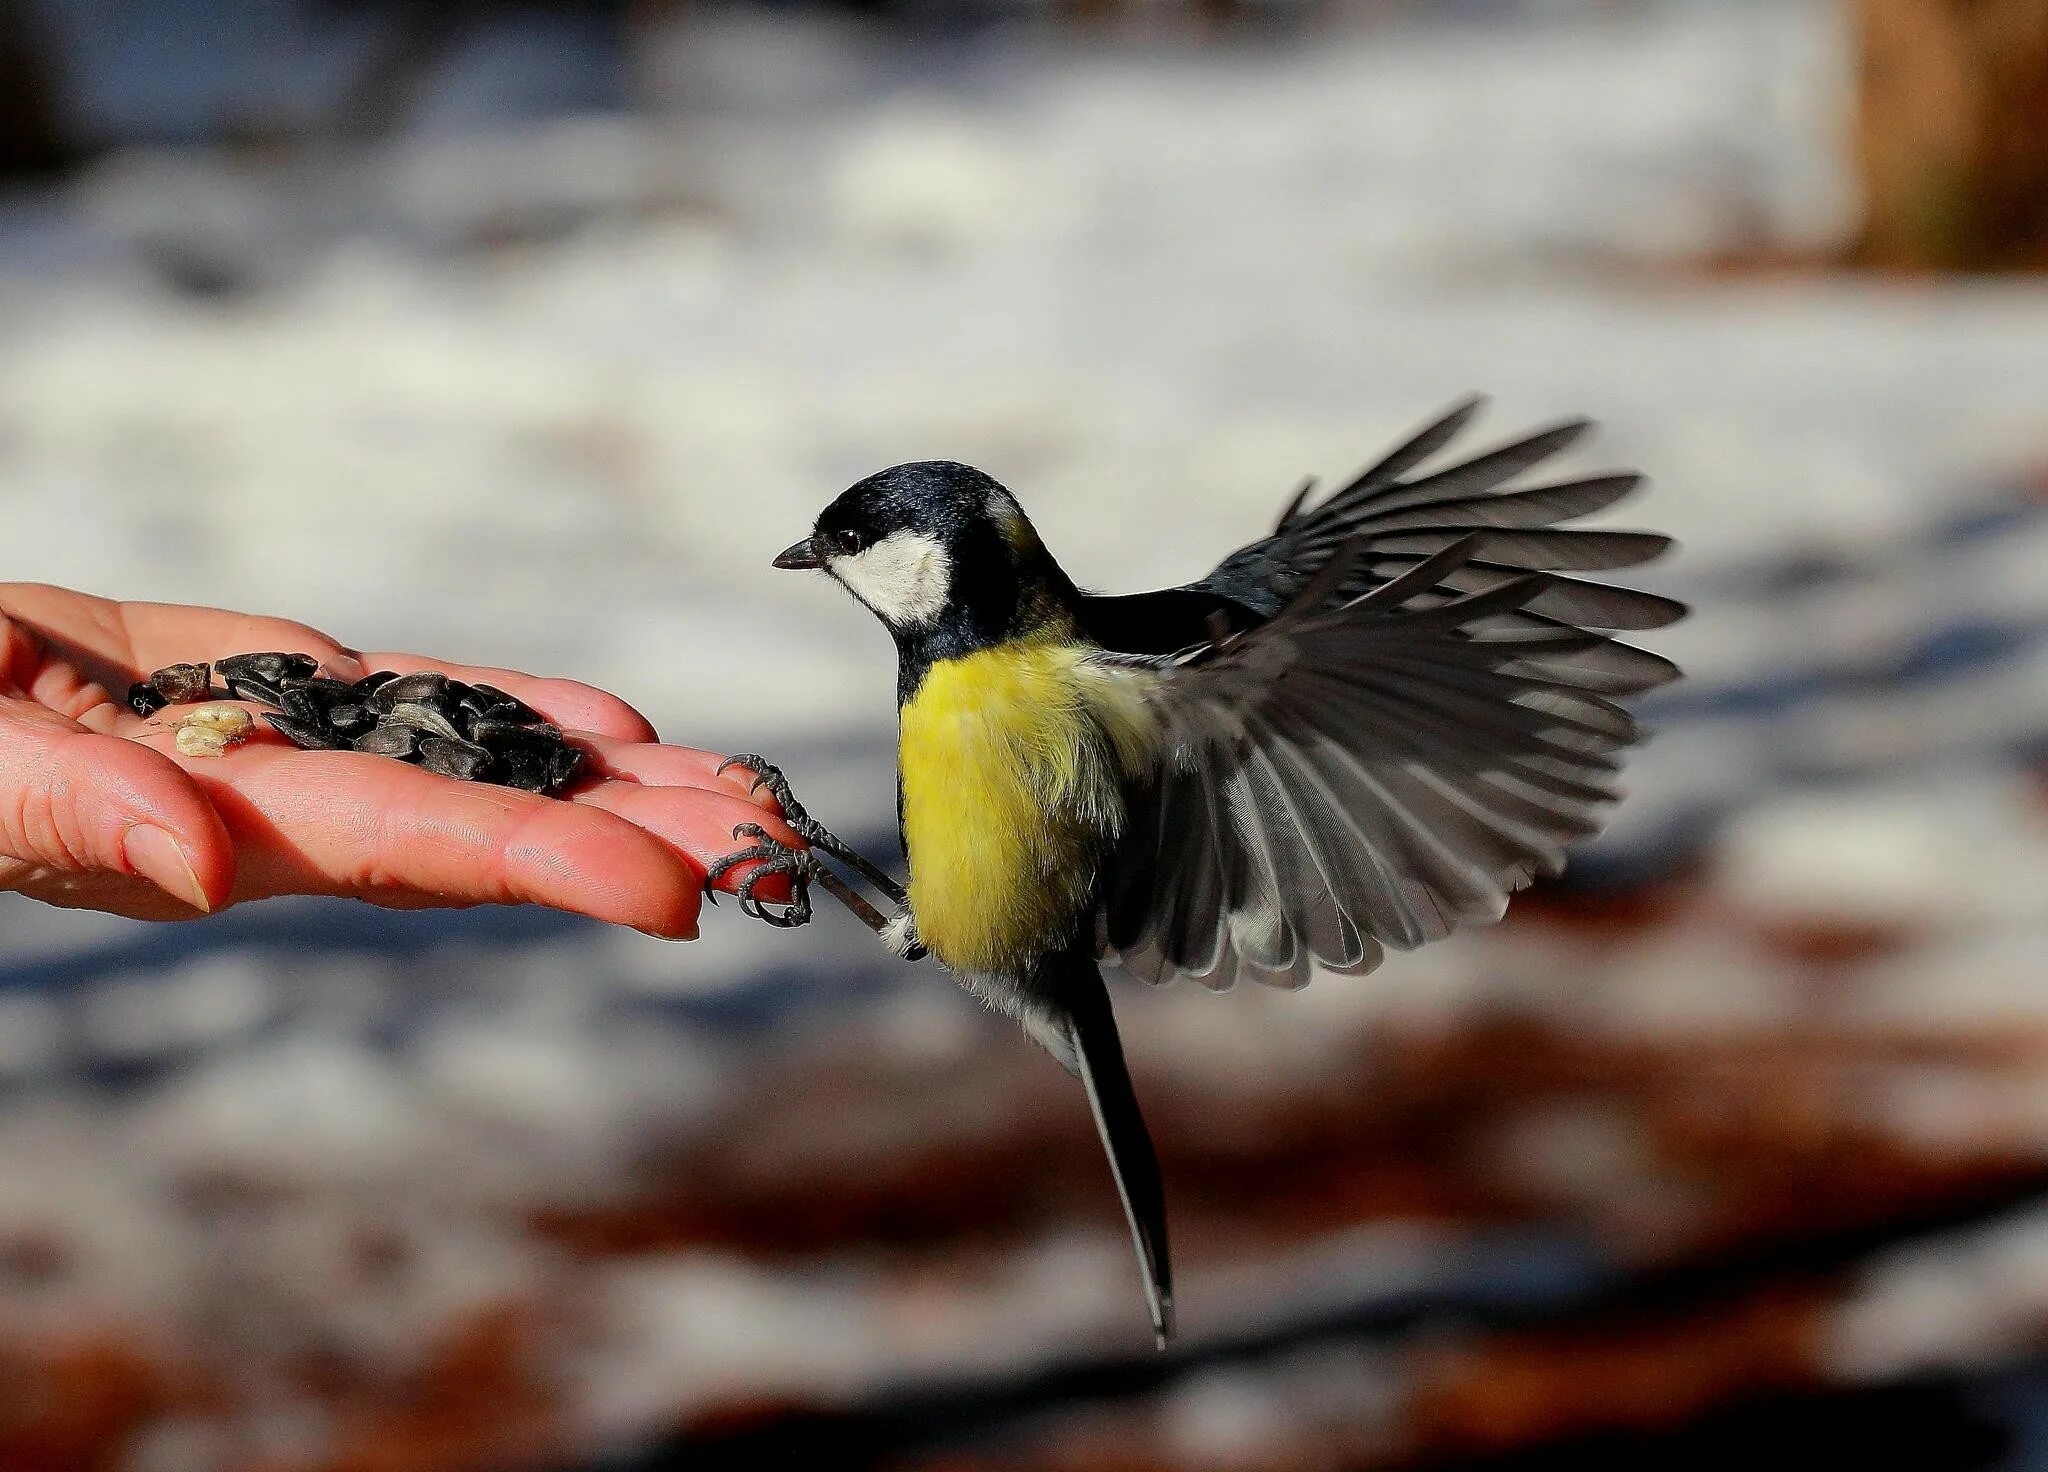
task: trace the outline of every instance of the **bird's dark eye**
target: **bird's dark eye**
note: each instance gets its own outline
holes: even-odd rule
[[[853,555],[862,550],[863,542],[861,535],[856,531],[849,529],[840,529],[828,533],[827,538],[834,551],[843,555]]]

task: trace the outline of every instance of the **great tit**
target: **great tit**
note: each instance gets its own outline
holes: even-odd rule
[[[805,813],[774,766],[754,754],[731,758],[771,788],[810,852],[789,851],[749,825],[754,844],[720,866],[756,862],[740,893],[748,912],[784,924],[808,920],[811,879],[848,904],[903,957],[936,956],[976,998],[1017,1021],[1085,1086],[1140,1258],[1152,1327],[1162,1348],[1173,1328],[1171,1273],[1159,1165],[1128,1074],[1099,963],[1112,957],[1148,983],[1185,975],[1221,991],[1242,976],[1292,989],[1318,968],[1356,975],[1467,923],[1499,919],[1512,892],[1561,868],[1566,846],[1600,829],[1638,723],[1616,701],[1676,678],[1674,664],[1612,635],[1670,624],[1686,611],[1669,598],[1565,575],[1635,566],[1669,547],[1656,533],[1557,526],[1620,502],[1642,479],[1623,472],[1514,489],[1512,479],[1582,438],[1590,423],[1567,421],[1433,473],[1414,474],[1477,413],[1477,395],[1460,403],[1325,498],[1304,484],[1267,534],[1189,585],[1123,597],[1083,592],[1062,570],[1009,490],[981,471],[945,460],[897,465],[851,485],[773,566],[825,571],[881,620],[898,649],[898,824],[909,884],[900,885]],[[835,855],[888,899],[884,914],[815,858]],[[795,905],[776,914],[752,890],[772,872],[791,876]]]

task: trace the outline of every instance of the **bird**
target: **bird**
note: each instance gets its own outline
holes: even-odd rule
[[[709,884],[744,862],[758,866],[737,888],[747,913],[783,925],[810,920],[809,882],[818,881],[905,959],[935,958],[977,999],[1015,1021],[1083,1085],[1131,1233],[1155,1344],[1165,1349],[1174,1331],[1173,1284],[1160,1165],[1129,1074],[1102,968],[1110,960],[1146,983],[1185,977],[1222,991],[1241,978],[1293,989],[1319,970],[1355,976],[1465,925],[1500,919],[1513,892],[1562,868],[1567,847],[1598,832],[1616,799],[1623,754],[1643,733],[1623,701],[1679,677],[1671,660],[1617,637],[1674,623],[1687,609],[1670,597],[1575,576],[1644,564],[1672,546],[1657,532],[1561,526],[1623,501],[1644,479],[1632,470],[1520,485],[1516,478],[1585,438],[1590,419],[1563,420],[1458,462],[1427,470],[1482,408],[1475,394],[1457,402],[1327,495],[1304,481],[1272,527],[1190,584],[1131,595],[1084,591],[1065,573],[1010,490],[984,472],[950,460],[898,464],[850,485],[772,565],[827,574],[881,621],[897,649],[898,829],[909,881],[904,885],[810,816],[777,766],[753,752],[728,758],[769,789],[807,849],[792,849],[751,824],[734,834],[755,841],[713,868]],[[790,875],[792,903],[778,914],[753,891],[771,873]]]

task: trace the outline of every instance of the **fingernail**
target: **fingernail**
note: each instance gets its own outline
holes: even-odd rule
[[[677,932],[667,932],[655,929],[642,927],[634,927],[639,933],[658,940],[671,941],[693,941],[699,938],[699,930],[695,924],[691,923],[684,930]]]
[[[140,825],[129,829],[123,844],[124,854],[131,869],[169,894],[204,913],[210,913],[212,908],[194,870],[173,837],[165,830],[152,826]]]
[[[337,679],[352,682],[362,678],[368,673],[367,665],[351,651],[340,651],[325,661],[325,666],[330,676]]]

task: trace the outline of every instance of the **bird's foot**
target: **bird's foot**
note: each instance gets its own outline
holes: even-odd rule
[[[815,843],[827,833],[794,796],[790,783],[780,768],[760,755],[745,753],[725,757],[716,770],[719,775],[733,767],[743,767],[755,773],[749,788],[750,793],[765,790],[774,798],[787,825],[809,843]]]
[[[749,791],[767,790],[775,799],[787,825],[813,849],[841,861],[900,909],[907,906],[908,898],[904,886],[813,817],[794,796],[787,778],[778,767],[754,753],[727,757],[718,768],[719,773],[738,765],[755,773]],[[877,930],[887,919],[870,912],[861,918]]]
[[[808,923],[813,915],[808,885],[823,871],[811,853],[790,848],[757,824],[743,823],[734,828],[733,837],[755,839],[754,845],[724,857],[706,871],[705,886],[707,894],[731,870],[744,863],[759,861],[757,867],[741,881],[735,893],[743,913],[778,928],[794,928]],[[791,899],[780,912],[772,910],[754,893],[761,881],[776,874],[788,877]]]
[[[765,790],[776,800],[786,824],[811,850],[800,854],[766,837],[758,825],[744,824],[734,834],[754,836],[761,845],[731,856],[713,869],[708,885],[738,862],[756,858],[768,861],[742,887],[742,909],[774,925],[803,925],[811,916],[807,885],[816,881],[888,944],[895,954],[914,961],[926,954],[910,923],[908,894],[904,886],[808,814],[796,799],[782,770],[759,755],[742,754],[727,757],[716,770],[745,767],[754,773],[749,792]],[[768,873],[788,873],[796,900],[782,916],[773,916],[750,898],[752,881]],[[886,898],[895,913],[895,921],[864,898],[816,855],[835,858]]]

